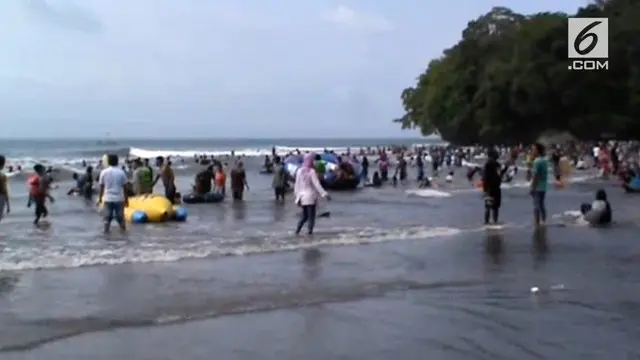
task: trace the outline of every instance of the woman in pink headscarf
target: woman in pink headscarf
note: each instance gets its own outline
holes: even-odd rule
[[[302,215],[298,223],[295,234],[299,234],[305,223],[308,223],[308,234],[312,235],[315,224],[317,202],[320,197],[329,199],[329,196],[320,183],[314,167],[315,154],[309,153],[304,156],[301,168],[296,172],[294,189],[295,201],[302,209]]]

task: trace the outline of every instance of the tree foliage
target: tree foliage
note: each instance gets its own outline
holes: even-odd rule
[[[583,140],[597,139],[606,134],[621,139],[640,139],[640,20],[640,3],[636,0],[601,1],[578,10],[574,17],[609,17],[609,70],[595,71],[569,71],[567,55],[567,14],[549,12],[526,15],[517,14],[506,8],[498,7],[468,24],[462,35],[462,39],[439,58],[430,62],[425,72],[418,77],[416,86],[404,89],[401,96],[405,114],[396,121],[404,128],[419,128],[423,134],[438,133],[446,140],[460,144],[518,143],[533,141],[545,132],[568,132]]]

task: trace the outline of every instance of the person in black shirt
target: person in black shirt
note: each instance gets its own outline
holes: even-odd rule
[[[488,153],[488,159],[482,172],[482,181],[484,196],[485,207],[484,216],[484,220],[485,224],[489,224],[490,216],[495,224],[498,224],[499,214],[499,210],[501,206],[501,188],[502,178],[506,170],[506,166],[504,170],[498,161],[499,154],[494,150],[490,150]]]
[[[212,185],[214,176],[213,169],[213,165],[209,165],[203,170],[196,174],[194,190],[196,194],[201,195],[209,194],[212,190]]]
[[[558,149],[557,149],[552,153],[551,160],[551,161],[555,178],[556,182],[557,182],[561,181],[560,160],[560,154]]]

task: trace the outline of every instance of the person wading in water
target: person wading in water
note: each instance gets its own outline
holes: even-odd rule
[[[104,214],[104,234],[109,233],[111,222],[115,219],[123,232],[126,230],[124,215],[124,208],[128,206],[128,197],[127,190],[128,180],[125,171],[118,167],[118,155],[108,155],[107,165],[109,166],[100,172],[99,179],[99,193],[98,204],[103,204]]]
[[[0,222],[4,215],[6,209],[6,214],[10,214],[10,203],[8,191],[8,179],[2,170],[3,170],[5,165],[6,159],[4,155],[0,155]]]
[[[134,170],[132,175],[132,179],[133,191],[137,195],[151,194],[153,189],[153,174],[152,169],[148,166],[143,165],[142,159],[136,159],[134,162]]]
[[[246,174],[243,165],[242,161],[238,160],[235,167],[230,171],[232,197],[234,201],[242,201],[245,188],[249,191],[249,186],[246,180]]]
[[[307,154],[304,158],[302,166],[297,172],[294,187],[295,203],[302,208],[302,213],[296,229],[295,234],[299,234],[303,226],[307,223],[309,236],[313,234],[315,223],[317,204],[318,199],[321,197],[330,200],[329,195],[321,185],[314,167],[315,154]]]
[[[533,199],[534,211],[534,225],[537,226],[544,225],[546,221],[546,193],[548,189],[548,182],[549,162],[545,156],[545,148],[543,144],[539,143],[535,143],[532,149],[532,153],[533,161],[531,171],[532,178],[530,192]]]
[[[485,225],[488,225],[491,217],[494,224],[498,224],[499,216],[499,210],[501,206],[501,187],[502,179],[507,169],[506,165],[503,169],[498,161],[499,155],[497,151],[491,148],[488,153],[488,159],[482,172],[482,183],[484,195],[485,208],[484,213],[484,221]]]
[[[165,197],[173,204],[175,204],[176,196],[175,176],[171,166],[170,160],[165,163],[164,157],[160,156],[156,158],[156,164],[160,169],[153,183],[152,188],[156,185],[157,181],[161,179],[163,184],[165,193]]]
[[[52,203],[56,200],[49,194],[50,182],[50,178],[47,176],[45,167],[39,163],[34,166],[35,175],[31,176],[28,181],[29,189],[29,200],[26,207],[30,207],[32,202],[35,204],[35,218],[33,222],[34,225],[39,225],[41,218],[46,218],[48,215],[48,210],[46,206],[46,200],[49,199]]]
[[[279,156],[274,157],[274,169],[272,182],[272,186],[274,190],[275,200],[284,203],[287,184],[287,174],[284,165],[281,160]]]

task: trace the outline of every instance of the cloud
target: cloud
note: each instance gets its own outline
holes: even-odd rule
[[[323,14],[323,19],[337,25],[360,30],[376,32],[385,32],[393,30],[393,25],[390,21],[383,17],[359,12],[345,5],[338,5],[338,6],[330,10]]]
[[[422,58],[415,59],[416,67],[406,66],[405,48],[395,51],[405,27],[394,29],[388,20],[340,6],[319,15],[332,7],[321,3],[277,0],[277,4],[253,1],[239,3],[231,0],[134,0],[125,4],[112,0],[0,0],[0,23],[5,31],[0,31],[0,119],[38,119],[44,126],[19,125],[3,136],[16,136],[34,131],[79,137],[87,128],[75,126],[78,119],[89,119],[97,132],[110,131],[114,136],[132,132],[150,134],[165,126],[184,135],[201,133],[202,126],[215,130],[215,136],[292,136],[305,133],[309,122],[323,123],[316,136],[331,136],[342,123],[367,119],[367,135],[376,136],[401,133],[389,120],[399,111],[398,93],[423,65]],[[381,8],[380,12],[401,20],[401,15]],[[416,43],[408,38],[406,42],[410,51]],[[143,121],[153,121],[157,126],[150,128]],[[342,135],[360,134],[360,129]]]

